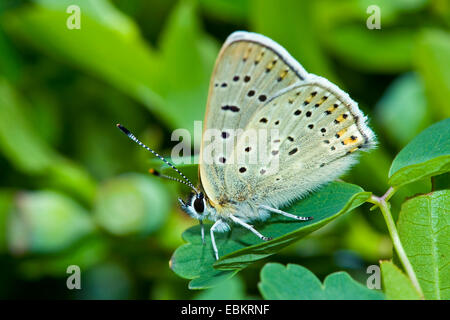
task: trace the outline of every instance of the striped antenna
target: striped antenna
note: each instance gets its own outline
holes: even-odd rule
[[[160,175],[159,172],[155,171],[154,169],[150,169],[150,173],[155,174],[153,175],[159,176],[182,183],[188,186],[193,189],[196,193],[198,196],[199,192],[187,177],[172,164],[166,160],[166,159],[150,148],[137,139],[130,131],[120,124],[115,125],[133,141],[148,151],[149,151],[169,166],[179,174],[185,181],[171,177],[163,175]]]

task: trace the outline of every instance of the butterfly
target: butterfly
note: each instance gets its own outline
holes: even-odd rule
[[[182,209],[201,224],[201,237],[205,244],[205,234],[203,220],[207,219],[213,222],[210,233],[214,257],[220,259],[214,236],[215,232],[226,232],[235,224],[249,230],[262,240],[267,241],[272,239],[257,231],[250,223],[257,220],[264,221],[272,214],[279,214],[295,220],[306,221],[314,218],[300,216],[280,210],[284,206],[342,175],[357,159],[358,150],[369,150],[376,145],[375,135],[367,125],[367,118],[359,109],[357,104],[343,91],[326,79],[308,72],[281,46],[264,35],[237,30],[228,37],[222,47],[216,61],[210,84],[200,152],[199,175],[199,186],[195,187],[188,178],[172,164],[141,142],[123,126],[117,125],[131,139],[161,159],[180,175],[181,179],[163,175],[155,170],[149,171],[155,175],[177,181],[188,186],[194,191],[187,200],[178,199]]]

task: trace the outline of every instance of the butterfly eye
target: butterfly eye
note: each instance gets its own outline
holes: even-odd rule
[[[194,201],[194,208],[197,213],[203,213],[204,209],[204,203],[202,198],[196,198]]]

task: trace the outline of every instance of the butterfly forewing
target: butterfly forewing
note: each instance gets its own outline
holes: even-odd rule
[[[211,80],[205,120],[200,169],[200,176],[203,186],[211,201],[218,202],[221,195],[225,194],[224,171],[227,164],[231,162],[230,156],[236,143],[236,130],[245,128],[256,110],[260,108],[282,90],[290,86],[303,83],[308,75],[304,70],[286,51],[273,41],[263,36],[244,32],[236,32],[229,37],[221,49]],[[212,141],[223,146],[208,149],[204,146]]]

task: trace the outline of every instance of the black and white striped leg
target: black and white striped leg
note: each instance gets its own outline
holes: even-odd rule
[[[313,219],[313,217],[307,217],[299,216],[289,213],[282,211],[278,209],[272,208],[268,206],[264,205],[261,205],[260,208],[267,210],[271,212],[279,214],[296,220],[303,221],[308,221]]]
[[[210,231],[211,240],[215,256],[216,260],[220,259],[219,258],[218,251],[216,244],[214,235],[214,231],[217,227],[219,225],[223,222],[220,219],[216,221],[211,228]]]
[[[251,231],[261,239],[265,241],[268,241],[272,239],[273,238],[267,237],[265,236],[260,233],[250,225],[236,217],[232,215],[230,215],[230,218],[236,223]]]

